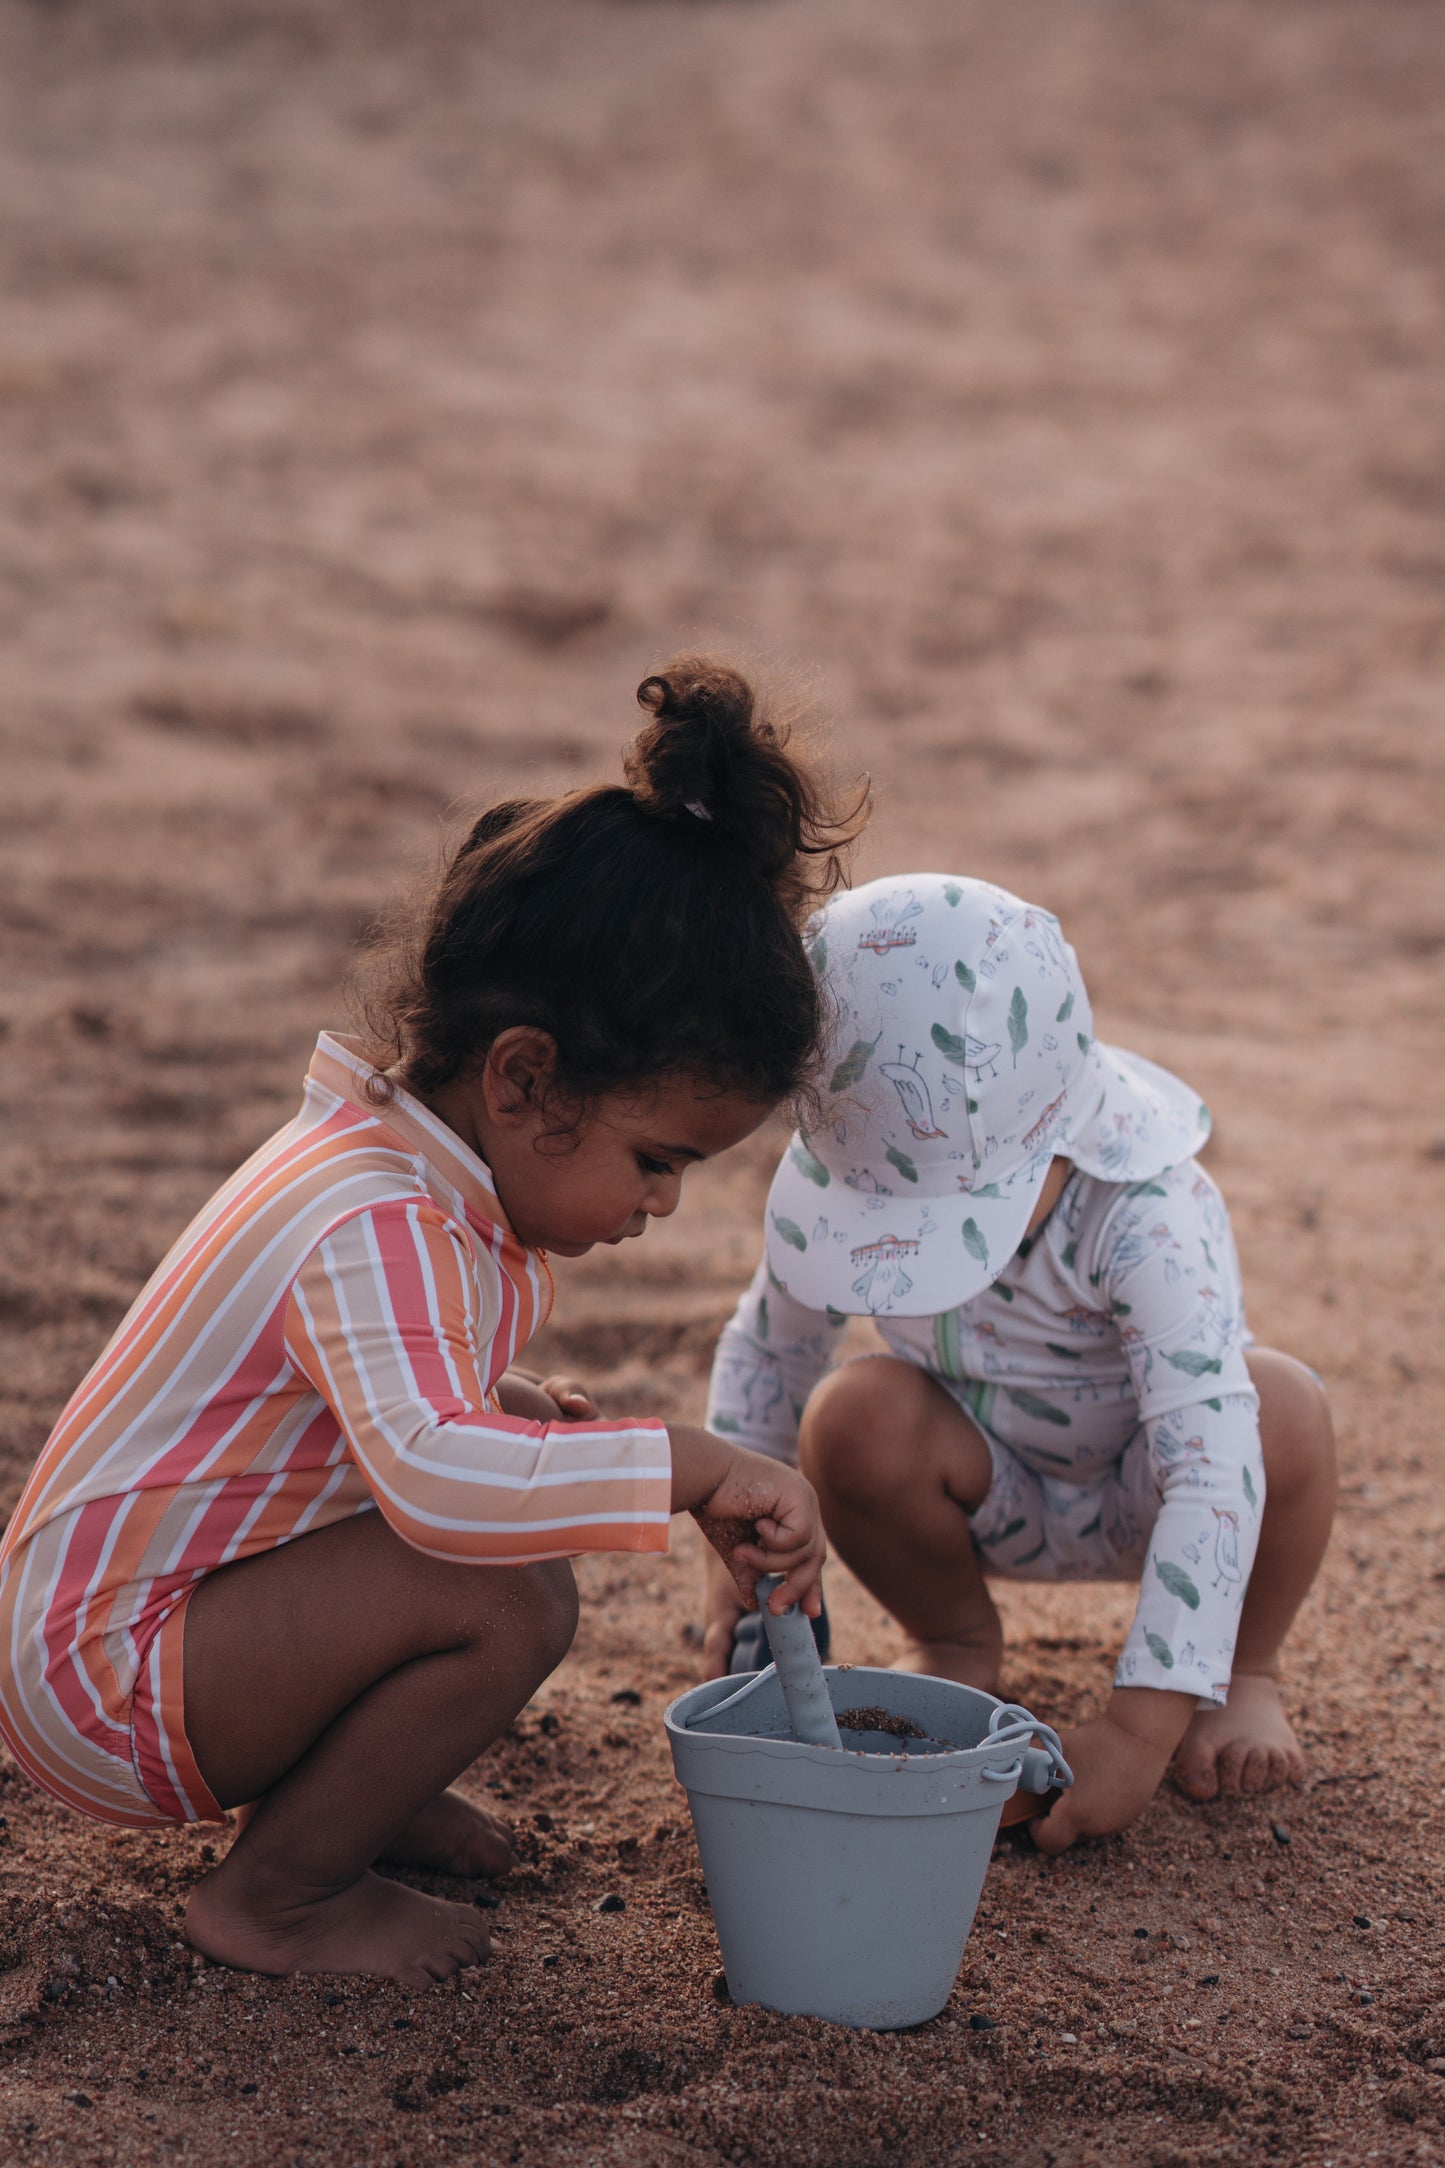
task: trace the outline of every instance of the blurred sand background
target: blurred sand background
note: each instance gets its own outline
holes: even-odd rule
[[[1440,1819],[1442,1615],[1440,1381],[1441,604],[1445,557],[1445,21],[1430,0],[896,0],[536,0],[532,7],[327,0],[8,0],[0,9],[0,1091],[0,1478],[7,1507],[67,1393],[191,1210],[291,1110],[316,1029],[339,1021],[351,944],[467,804],[613,773],[639,676],[669,647],[704,639],[813,679],[843,767],[877,779],[863,876],[921,864],[991,876],[1058,910],[1086,965],[1101,1031],[1183,1071],[1217,1110],[1211,1162],[1235,1211],[1256,1332],[1317,1364],[1334,1392],[1347,1484],[1334,1552],[1297,1636],[1291,1694],[1315,1774],[1303,1795],[1200,1809],[1166,1790],[1129,1835],[1044,1868],[1026,1848],[1000,1853],[949,2011],[915,2036],[861,2037],[727,2007],[686,1815],[661,1746],[661,1707],[695,1675],[692,1530],[664,1564],[589,1563],[577,1652],[470,1783],[516,1815],[530,1862],[505,1900],[492,1968],[420,2000],[379,1984],[263,1983],[191,1963],[176,1917],[216,1831],[123,1835],[75,1821],[0,1768],[0,2155],[12,2162],[697,2165],[1346,2163],[1445,2160]],[[752,1260],[774,1133],[693,1178],[682,1213],[636,1249],[565,1270],[548,1343],[618,1411],[699,1411],[712,1338]],[[1057,1721],[1098,1705],[1128,1592],[1012,1599],[1012,1688]],[[837,1573],[839,1654],[887,1661],[887,1622]]]

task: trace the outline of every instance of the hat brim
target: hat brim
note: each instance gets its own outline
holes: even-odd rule
[[[944,1196],[910,1195],[904,1178],[888,1194],[853,1188],[835,1178],[796,1135],[775,1175],[765,1210],[765,1239],[769,1266],[780,1287],[808,1308],[843,1315],[916,1317],[942,1314],[973,1300],[999,1277],[1022,1243],[1054,1156],[1065,1156],[1085,1174],[1118,1184],[1148,1179],[1194,1156],[1209,1134],[1210,1118],[1198,1095],[1178,1078],[1138,1055],[1099,1043],[1069,1096],[1089,1111],[1081,1122],[1061,1121],[1046,1148],[1002,1183]]]
[[[1207,1140],[1212,1126],[1208,1108],[1187,1083],[1142,1056],[1099,1042],[1092,1052],[1102,1090],[1097,1110],[1088,1120],[1071,1129],[1067,1143],[1058,1146],[1082,1172],[1099,1179],[1124,1183],[1149,1179],[1193,1157]]]
[[[943,1197],[909,1196],[903,1181],[892,1195],[853,1189],[833,1179],[823,1188],[799,1165],[812,1157],[804,1147],[788,1152],[774,1178],[765,1211],[768,1265],[783,1290],[809,1308],[846,1315],[927,1316],[954,1309],[983,1291],[1001,1273],[1023,1238],[1051,1163],[1049,1152],[1017,1171],[1006,1188]]]

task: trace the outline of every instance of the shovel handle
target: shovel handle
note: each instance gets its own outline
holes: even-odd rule
[[[782,1575],[763,1575],[758,1578],[756,1591],[770,1650],[786,1704],[794,1738],[801,1743],[841,1748],[841,1739],[813,1635],[811,1622],[796,1604],[776,1618],[768,1608],[770,1597],[782,1583]]]

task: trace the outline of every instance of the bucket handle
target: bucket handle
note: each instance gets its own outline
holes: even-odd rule
[[[1021,1750],[1013,1762],[1003,1767],[986,1767],[980,1772],[986,1781],[1015,1784],[1025,1791],[1041,1795],[1056,1786],[1069,1787],[1074,1783],[1073,1773],[1064,1756],[1057,1732],[1018,1704],[1001,1704],[990,1715],[987,1736],[995,1743],[1019,1746]],[[1045,1742],[1043,1748],[1027,1744],[1037,1736]]]

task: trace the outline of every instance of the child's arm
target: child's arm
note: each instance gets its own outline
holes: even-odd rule
[[[1119,1325],[1160,1505],[1144,1553],[1138,1609],[1118,1664],[1111,1701],[1105,1715],[1068,1733],[1065,1748],[1078,1780],[1035,1832],[1042,1849],[1059,1852],[1081,1834],[1104,1834],[1125,1827],[1151,1798],[1198,1705],[1221,1705],[1226,1699],[1240,1612],[1257,1542],[1265,1489],[1256,1393],[1249,1375],[1238,1269],[1224,1206],[1211,1180],[1193,1163],[1125,1193],[1103,1228],[1089,1277]],[[1122,1495],[1112,1537],[1125,1556],[1138,1538]]]

